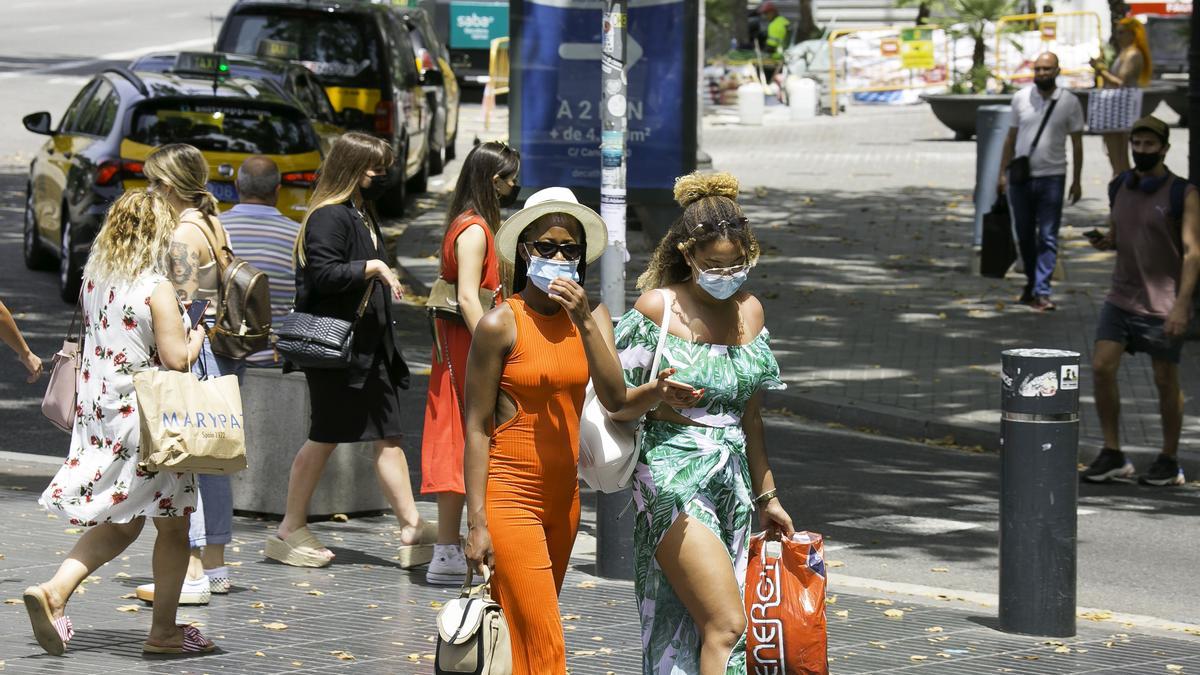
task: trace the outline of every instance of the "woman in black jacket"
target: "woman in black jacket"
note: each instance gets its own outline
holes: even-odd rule
[[[296,243],[296,311],[353,321],[361,310],[355,329],[351,363],[345,369],[305,369],[312,409],[308,441],[300,449],[292,465],[285,514],[276,534],[267,538],[265,556],[290,565],[310,567],[328,566],[334,556],[306,527],[309,502],[328,459],[339,443],[374,441],[378,479],[401,524],[401,567],[429,562],[437,528],[420,520],[412,493],[406,459],[402,449],[398,389],[408,387],[408,369],[395,343],[391,301],[401,297],[401,285],[386,261],[383,240],[372,202],[385,192],[394,155],[389,145],[374,136],[353,132],[336,139],[324,163]]]

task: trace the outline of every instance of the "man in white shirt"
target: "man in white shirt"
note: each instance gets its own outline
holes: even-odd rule
[[[1012,99],[1013,122],[1004,147],[998,188],[1001,194],[1007,192],[1010,210],[1027,279],[1020,301],[1040,311],[1056,309],[1051,299],[1051,277],[1056,266],[1058,233],[1061,220],[1067,168],[1065,138],[1070,135],[1073,147],[1071,205],[1081,198],[1080,178],[1083,160],[1082,133],[1084,125],[1083,110],[1076,96],[1068,91],[1057,88],[1056,81],[1060,71],[1058,57],[1049,51],[1038,57],[1034,65],[1034,84],[1019,91]]]

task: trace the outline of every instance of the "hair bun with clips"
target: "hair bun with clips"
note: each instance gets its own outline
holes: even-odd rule
[[[674,198],[681,207],[686,208],[696,202],[709,197],[724,197],[735,201],[739,193],[739,184],[737,179],[728,173],[703,174],[695,172],[676,179],[674,190]]]

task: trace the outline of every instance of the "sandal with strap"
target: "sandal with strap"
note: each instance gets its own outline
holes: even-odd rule
[[[23,598],[37,642],[48,654],[60,656],[65,653],[66,645],[74,635],[73,626],[70,617],[64,616],[53,618],[48,596],[41,586],[31,586],[24,591]]]
[[[276,535],[272,535],[267,538],[265,549],[266,557],[288,565],[300,567],[326,567],[332,562],[332,558],[322,555],[318,550],[324,547],[318,539],[311,533],[307,527],[302,527],[291,533],[286,539],[282,539]]]
[[[183,624],[178,624],[183,633],[183,641],[180,647],[155,645],[147,641],[143,643],[143,653],[150,654],[174,654],[207,653],[213,652],[216,648],[215,643],[205,638],[195,626]]]
[[[436,522],[421,520],[417,526],[417,540],[410,544],[402,544],[399,549],[397,559],[401,568],[406,569],[416,566],[429,563],[433,559],[434,545],[437,541],[438,527]]]

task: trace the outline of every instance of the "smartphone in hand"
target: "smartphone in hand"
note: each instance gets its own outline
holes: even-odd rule
[[[199,326],[210,303],[208,300],[193,300],[190,304],[187,310],[190,328],[193,329]]]

